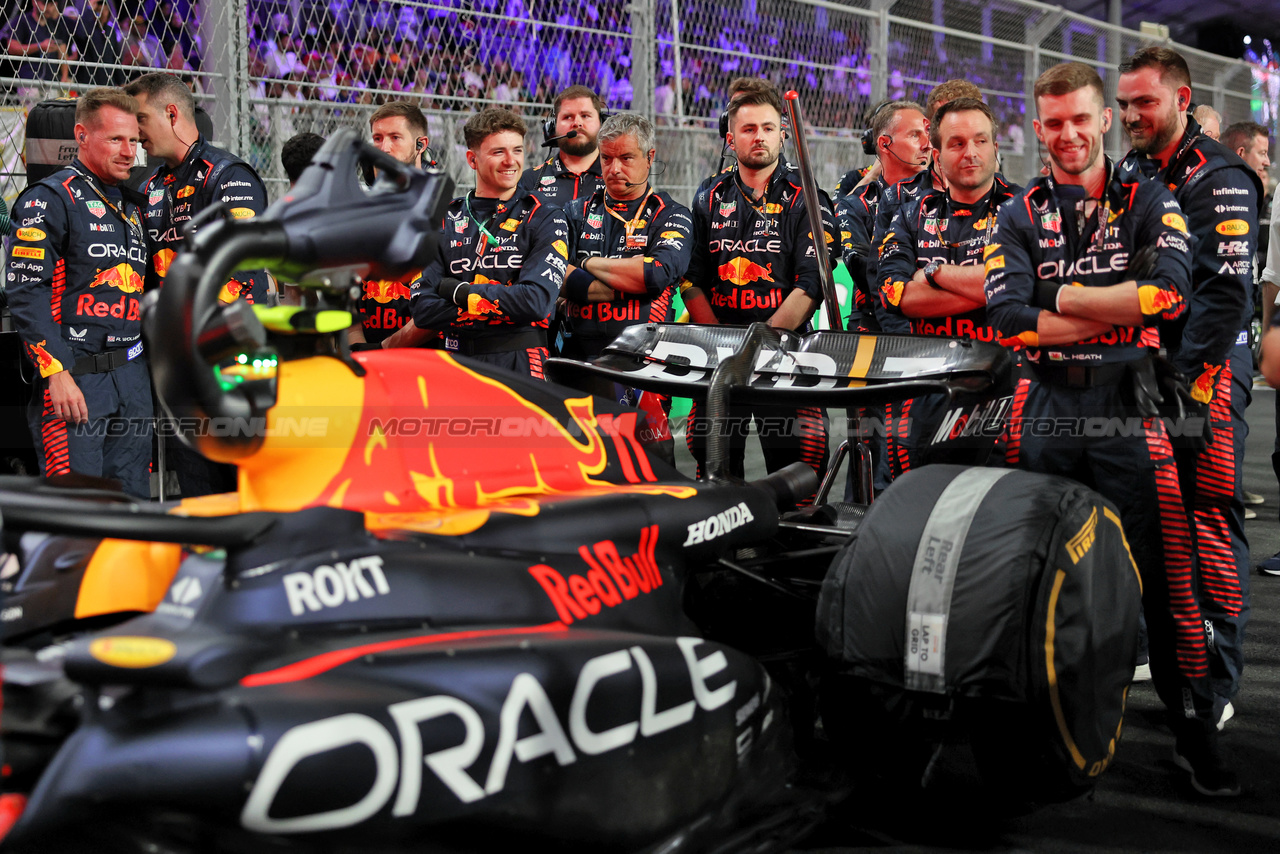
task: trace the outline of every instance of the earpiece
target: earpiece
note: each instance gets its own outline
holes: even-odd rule
[[[79,140],[80,144],[84,144],[86,140],[85,136],[86,135],[82,134],[79,136]]]
[[[425,138],[419,137],[416,142],[416,146],[415,151],[420,152],[426,147]]]

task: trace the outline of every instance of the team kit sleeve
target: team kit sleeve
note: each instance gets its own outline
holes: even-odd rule
[[[447,241],[443,238],[438,243],[438,249],[424,267],[419,278],[411,288],[414,292],[411,304],[411,311],[415,325],[421,329],[429,329],[442,330],[448,328],[458,315],[458,307],[438,295],[437,290],[444,276],[445,265],[444,250]]]
[[[492,312],[516,325],[534,324],[548,319],[561,290],[568,259],[568,225],[562,210],[543,206],[531,216],[525,227],[532,229],[532,240],[523,260],[517,280],[509,284],[470,284],[465,287],[465,312],[480,314],[481,299],[493,305]],[[461,307],[462,294],[454,298]]]
[[[710,229],[709,189],[696,196],[692,211],[692,243],[689,263],[684,277],[695,287],[703,289],[709,296],[718,283],[712,275],[712,262],[709,251]]]
[[[232,217],[236,219],[251,219],[263,214],[268,206],[266,190],[259,177],[246,164],[234,163],[222,171],[214,188],[213,197],[227,205]],[[264,270],[242,272],[235,277],[249,288],[250,301],[255,304],[266,305],[269,297],[269,274]]]
[[[1032,306],[1036,278],[1030,248],[1036,241],[1034,227],[1020,218],[1023,196],[1018,195],[998,208],[996,227],[990,244],[984,249],[984,290],[986,295],[988,320],[999,331],[1000,343],[1007,345],[1020,344],[1035,347],[1038,343],[1038,325],[1041,309]]]
[[[1245,328],[1251,308],[1253,263],[1259,238],[1258,199],[1253,181],[1239,168],[1217,169],[1198,183],[1186,203],[1185,212],[1190,230],[1195,236],[1195,249],[1191,264],[1192,289],[1188,303],[1188,316],[1175,362],[1176,367],[1193,380],[1207,368],[1224,364],[1241,330]]]
[[[806,207],[809,201],[801,192],[791,218],[793,229],[791,245],[794,257],[794,287],[801,289],[811,298],[820,302],[823,298],[823,289]],[[823,247],[823,251],[830,251],[826,238],[834,239],[835,226],[833,214],[827,205],[823,204],[824,194],[820,193],[819,202],[825,233],[817,240]]]
[[[15,231],[5,266],[5,284],[14,327],[23,343],[25,350],[44,378],[71,368],[75,359],[72,349],[63,341],[60,326],[62,293],[65,287],[66,265],[61,253],[68,234],[69,215],[59,195],[51,188],[36,184],[21,195],[14,206]]]
[[[693,245],[691,212],[682,205],[670,203],[649,228],[649,251],[644,260],[644,282],[648,299],[654,299],[684,276],[689,268]]]
[[[911,281],[917,268],[917,235],[913,227],[914,217],[908,216],[908,208],[904,205],[893,217],[882,240],[879,251],[877,286],[875,292],[880,308],[887,314],[903,316],[900,304],[907,283]]]
[[[1174,321],[1185,313],[1190,290],[1190,240],[1184,215],[1170,191],[1162,184],[1152,181],[1139,185],[1131,215],[1136,219],[1133,247],[1153,245],[1157,250],[1155,266],[1150,278],[1135,279],[1144,325]]]

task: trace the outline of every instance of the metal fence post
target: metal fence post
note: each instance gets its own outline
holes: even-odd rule
[[[210,81],[211,91],[215,98],[210,111],[218,143],[237,153],[247,152],[249,143],[246,117],[250,108],[247,89],[249,44],[248,37],[248,0],[226,0],[223,4],[206,0],[202,4],[200,35],[208,46],[206,62],[212,64],[215,75]]]
[[[888,88],[889,11],[897,0],[872,0],[871,8],[878,16],[875,20],[873,46],[870,53],[872,89],[871,94],[871,104],[875,105],[886,99]]]
[[[654,115],[656,34],[655,7],[653,0],[630,0],[630,17],[632,34],[631,45],[631,80],[633,91],[631,110],[653,120]]]

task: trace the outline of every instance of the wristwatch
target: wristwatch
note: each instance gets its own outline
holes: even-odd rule
[[[932,287],[936,289],[940,287],[934,278],[941,265],[941,263],[935,260],[926,265],[922,270],[925,281]]]

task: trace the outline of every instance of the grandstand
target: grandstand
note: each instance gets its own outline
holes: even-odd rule
[[[591,86],[613,107],[650,114],[660,127],[658,184],[684,199],[714,167],[721,148],[714,131],[730,79],[747,73],[801,92],[820,183],[827,187],[864,157],[854,141],[869,106],[885,97],[921,98],[935,83],[958,76],[978,84],[997,113],[1005,174],[1022,181],[1039,168],[1028,110],[1030,84],[1042,69],[1068,58],[1095,64],[1111,86],[1117,61],[1156,38],[1057,7],[1024,0],[509,0],[70,0],[59,4],[66,47],[31,58],[0,57],[1,192],[10,202],[25,181],[16,154],[21,149],[22,111],[36,101],[131,77],[145,68],[163,67],[185,75],[214,119],[218,141],[257,165],[273,194],[286,185],[277,154],[284,141],[301,130],[327,134],[340,125],[367,128],[367,116],[385,100],[407,98],[418,102],[429,116],[431,145],[438,162],[468,186],[460,129],[467,113],[487,104],[505,105],[533,118],[544,115],[555,92],[574,82]],[[1254,117],[1256,100],[1274,123],[1275,70],[1178,46],[1191,63],[1198,101],[1211,104],[1230,122]],[[30,15],[30,0],[21,0],[0,25],[0,46],[6,46],[21,17]],[[536,134],[529,139],[529,162],[544,156]],[[1114,155],[1123,145],[1117,127],[1108,139]]]

